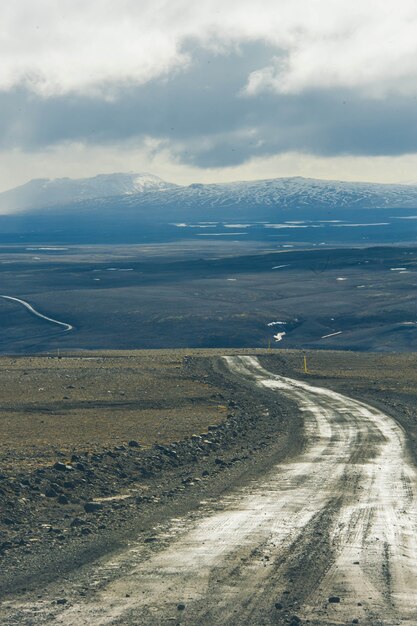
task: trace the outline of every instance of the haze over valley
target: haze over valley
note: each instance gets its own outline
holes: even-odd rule
[[[363,242],[376,243],[415,242],[417,233],[413,219],[417,218],[417,185],[387,185],[318,180],[297,177],[210,185],[196,184],[185,186],[168,183],[151,174],[129,174],[98,175],[90,179],[33,180],[25,185],[0,194],[0,240],[4,242],[33,241],[48,243],[124,243],[157,242],[205,238],[230,238],[240,240],[263,240],[273,244],[314,243],[319,245]]]

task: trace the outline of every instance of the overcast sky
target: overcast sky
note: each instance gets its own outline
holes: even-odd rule
[[[173,182],[188,183],[300,175],[324,178],[389,182],[417,181],[417,2],[413,0],[366,0],[360,3],[341,0],[130,0],[16,0],[0,4],[0,191],[35,177],[84,176],[117,171],[148,171]]]

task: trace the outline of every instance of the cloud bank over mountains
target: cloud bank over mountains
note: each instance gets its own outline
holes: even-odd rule
[[[417,93],[417,41],[416,36],[417,6],[412,0],[392,1],[369,0],[353,5],[340,0],[262,0],[256,3],[248,0],[201,0],[198,4],[184,0],[120,0],[116,3],[98,1],[62,0],[58,3],[47,0],[19,0],[1,8],[3,32],[0,42],[3,62],[0,72],[0,88],[4,90],[22,86],[45,97],[67,93],[111,93],[113,83],[141,84],[168,76],[174,70],[185,70],[192,62],[192,55],[184,49],[184,42],[192,38],[203,48],[219,54],[226,54],[241,44],[263,42],[281,53],[272,55],[269,62],[254,69],[248,80],[248,92],[254,94],[266,88],[281,93],[299,93],[307,89],[324,88],[359,88],[365,93],[380,97],[392,92]]]
[[[239,166],[258,163],[290,154],[300,156],[300,162],[337,157],[353,164],[356,158],[370,158],[383,157],[404,159],[404,179],[410,178],[417,151],[416,101],[417,95],[417,6],[414,1],[371,0],[355,5],[337,0],[264,0],[260,2],[207,0],[192,4],[186,0],[154,1],[121,0],[117,2],[62,0],[58,3],[48,0],[20,0],[0,7],[1,28],[0,37],[0,153],[27,168],[28,155],[41,154],[51,176],[57,153],[67,148],[69,175],[82,173],[74,169],[78,148],[94,148],[97,158],[96,171],[111,170],[110,153],[139,153],[159,175],[171,177],[169,165],[193,176],[200,171],[213,170],[213,179],[219,179],[219,170],[234,168],[232,178],[239,176]],[[86,174],[94,173],[92,164],[85,159]]]

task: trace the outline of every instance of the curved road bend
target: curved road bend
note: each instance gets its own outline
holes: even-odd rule
[[[34,315],[47,321],[58,325],[64,328],[64,331],[70,331],[74,328],[72,325],[59,321],[44,315],[38,311],[31,305],[27,302],[21,299],[15,297],[4,295],[0,295],[0,297],[7,300],[14,301],[24,306],[28,311]]]
[[[69,603],[63,607],[52,606],[52,592],[33,602],[13,601],[4,604],[0,614],[1,624],[61,624],[65,626],[123,624],[159,625],[177,623],[196,626],[233,625],[299,624],[293,616],[317,626],[355,623],[371,625],[417,624],[417,554],[416,471],[408,458],[404,433],[393,419],[370,406],[337,393],[269,373],[252,357],[226,357],[227,366],[248,385],[261,387],[295,400],[305,417],[307,445],[301,456],[275,467],[266,475],[209,506],[199,517],[175,520],[159,536],[160,541],[153,547],[135,543],[116,557],[90,567],[88,577],[97,590],[91,599],[80,598],[75,586],[65,591]]]

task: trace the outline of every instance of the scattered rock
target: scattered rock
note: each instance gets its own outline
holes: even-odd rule
[[[0,552],[3,552],[12,548],[13,546],[12,542],[6,541],[0,544]]]
[[[236,437],[250,437],[248,454],[257,449],[252,441],[252,429],[257,422],[251,416],[243,415],[242,423],[236,418],[237,412],[233,412],[232,417],[228,414],[220,425],[210,425],[205,432],[164,445],[144,446],[134,439],[121,446],[108,445],[105,450],[92,442],[87,450],[53,451],[57,462],[50,461],[47,467],[34,469],[30,474],[22,472],[14,477],[1,475],[0,480],[0,497],[3,514],[14,520],[15,512],[12,508],[3,508],[3,497],[20,498],[26,517],[17,528],[6,522],[2,529],[0,551],[17,547],[16,529],[26,538],[27,549],[20,552],[25,553],[36,548],[35,542],[45,542],[55,549],[61,548],[60,538],[80,540],[86,543],[91,539],[83,536],[100,532],[100,524],[104,519],[109,529],[113,523],[113,508],[123,508],[120,519],[127,519],[135,503],[141,513],[144,505],[183,494],[188,485],[195,483],[194,490],[198,490],[197,482],[210,494],[213,482],[216,489],[216,475],[224,473],[223,469],[232,468],[234,460],[244,457],[233,457],[233,443]],[[133,483],[135,489],[126,503],[108,503],[100,499],[126,492]],[[53,523],[62,527],[47,535],[44,522]],[[156,483],[143,481],[136,497],[137,479],[156,479]],[[143,541],[148,544],[158,541],[157,537],[144,536]],[[35,520],[28,533],[23,535],[29,525],[29,516]],[[285,602],[285,618],[289,621],[290,609]],[[10,550],[10,558],[17,554],[20,559],[19,550]],[[29,483],[38,485],[38,493],[33,492]],[[16,516],[20,521],[23,516],[20,509]],[[38,521],[38,512],[46,515]],[[283,608],[279,602],[274,607],[279,610]],[[57,508],[57,503],[70,506]],[[4,542],[10,536],[12,543]],[[148,526],[144,531],[153,532]],[[191,465],[198,460],[199,466]],[[169,475],[173,467],[173,477]],[[294,604],[292,610],[297,610]]]
[[[284,607],[283,606],[281,603],[277,602],[276,604],[275,602],[275,608],[279,610],[280,610]]]
[[[70,525],[71,527],[75,527],[83,525],[86,522],[77,516],[76,518],[74,518]]]
[[[102,510],[104,506],[100,503],[96,502],[88,502],[84,504],[84,510],[88,513],[94,513]]]
[[[180,611],[181,611],[185,610],[186,607],[184,606],[186,605],[181,603],[177,605],[177,609]]]
[[[67,603],[67,599],[65,598],[61,598],[56,600],[56,604],[61,605],[63,605]]]
[[[73,471],[74,468],[70,465],[60,462],[56,462],[53,466],[53,467],[55,470],[64,472],[69,471]]]
[[[54,489],[50,488],[45,491],[45,495],[49,498],[53,498],[58,496],[58,494]]]
[[[338,596],[331,596],[328,598],[328,602],[331,603],[340,603],[340,597]]]

